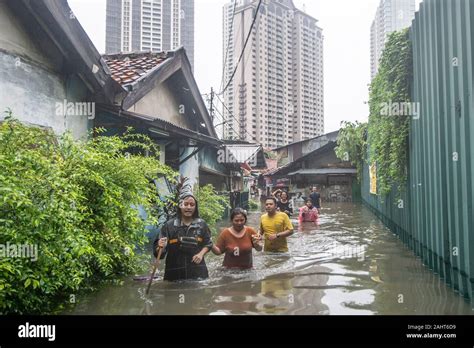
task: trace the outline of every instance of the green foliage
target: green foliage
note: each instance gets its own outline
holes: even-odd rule
[[[366,136],[367,130],[367,123],[360,123],[356,121],[355,123],[343,121],[341,125],[342,126],[338,136],[337,145],[338,145],[335,150],[337,157],[344,161],[350,161],[352,165],[356,166],[358,174],[357,176],[360,183],[361,180],[367,148]]]
[[[369,155],[368,162],[376,164],[377,172],[377,187],[379,196],[386,196],[395,185],[400,193],[405,186],[407,178],[406,169],[408,158],[408,148],[409,116],[388,116],[383,111],[390,102],[399,104],[410,102],[410,88],[412,77],[412,50],[408,30],[395,32],[390,35],[383,52],[378,73],[371,84],[369,101],[370,109],[368,132]]]
[[[0,126],[0,244],[35,245],[38,249],[38,258],[35,262],[26,258],[0,258],[0,313],[34,314],[41,313],[53,313],[62,310],[72,295],[95,288],[105,282],[116,281],[124,275],[135,271],[139,265],[142,257],[137,251],[146,241],[145,226],[156,222],[156,217],[150,213],[160,203],[156,198],[156,190],[149,180],[159,175],[176,176],[173,171],[159,162],[156,157],[158,152],[151,140],[142,135],[127,132],[123,137],[116,136],[108,137],[97,135],[86,143],[74,141],[69,133],[58,139],[52,132],[35,127],[28,127],[9,117]],[[146,222],[138,215],[137,206],[142,206],[150,217]]]
[[[265,151],[264,154],[265,158],[274,160],[277,159],[277,154],[273,151]]]
[[[227,196],[222,196],[217,194],[212,185],[211,184],[198,188],[196,195],[197,201],[198,199],[200,217],[206,221],[209,226],[215,225],[216,222],[222,218],[226,208],[229,207],[228,198]]]
[[[259,209],[259,204],[255,201],[251,199],[249,201],[249,210],[251,211],[255,211]]]

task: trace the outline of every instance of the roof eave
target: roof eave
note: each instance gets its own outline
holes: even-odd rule
[[[209,135],[217,139],[218,137],[213,125],[211,119],[193,75],[190,63],[186,55],[184,48],[180,48],[176,50],[168,52],[169,58],[150,72],[136,83],[133,84],[133,90],[128,92],[127,96],[122,100],[122,109],[127,110],[135,104],[160,83],[168,79],[179,70],[181,70],[199,110],[199,114],[201,115]]]
[[[152,117],[124,110],[117,106],[113,106],[105,104],[99,104],[98,109],[111,113],[121,118],[129,119],[142,124],[146,128],[158,128],[174,135],[188,139],[194,140],[197,142],[213,146],[217,148],[223,145],[222,141],[216,138],[184,128],[175,125],[169,122],[156,117]]]
[[[176,55],[179,57],[185,78],[191,90],[193,96],[196,101],[201,115],[208,131],[211,136],[218,138],[217,134],[214,127],[210,116],[206,106],[203,100],[192,71],[191,65],[183,47],[182,47],[175,51]]]
[[[108,102],[113,102],[116,92],[122,90],[122,87],[115,81],[111,77],[106,70],[101,56],[88,36],[78,21],[74,16],[66,0],[48,0],[42,1],[20,0],[9,0],[8,4],[15,14],[22,18],[26,29],[35,34],[35,38],[41,46],[41,39],[49,39],[64,57],[65,63],[59,69],[66,74],[77,74],[92,92],[98,92],[102,94]]]

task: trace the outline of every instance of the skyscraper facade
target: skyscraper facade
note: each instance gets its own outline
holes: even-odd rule
[[[224,87],[229,86],[225,89],[224,97],[227,107],[224,111],[224,137],[231,139],[240,139],[261,143],[267,148],[273,148],[324,134],[323,69],[323,39],[322,30],[317,24],[317,20],[296,8],[291,0],[263,0],[257,14],[258,0],[236,0],[223,7],[223,27]],[[238,62],[255,17],[255,22],[242,58],[240,64]]]
[[[173,50],[183,45],[192,66],[194,66],[194,0],[107,0],[106,13],[106,54],[135,51],[152,51],[157,52]]]
[[[381,0],[377,10],[376,15],[371,27],[371,78],[373,79],[377,73],[381,57],[387,38],[390,33],[404,29],[410,26],[415,14],[415,0]]]

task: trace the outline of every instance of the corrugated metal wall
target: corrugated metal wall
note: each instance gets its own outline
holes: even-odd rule
[[[417,242],[417,251],[427,265],[446,279],[447,282],[466,296],[473,297],[474,265],[474,213],[473,206],[474,194],[472,182],[474,171],[474,140],[469,136],[474,136],[473,76],[474,0],[424,0],[416,16],[412,26],[411,37],[413,42],[414,58],[414,73],[413,100],[420,103],[421,110],[420,119],[411,121],[410,148],[410,167],[412,214],[412,233]]]
[[[382,200],[377,196],[370,193],[370,188],[369,167],[365,164],[361,183],[362,199],[363,201],[373,213],[379,217],[382,222],[396,234],[401,240],[410,245],[412,242],[410,231],[410,206],[409,191],[408,189],[401,193],[398,198],[396,189],[394,188],[390,194]]]
[[[413,102],[420,102],[420,118],[411,120],[409,177],[406,206],[402,211],[397,207],[394,194],[387,198],[385,204],[381,204],[369,191],[368,167],[364,171],[362,192],[365,203],[422,258],[424,263],[466,297],[473,298],[474,278],[474,195],[473,177],[474,173],[474,105],[473,96],[474,70],[474,0],[424,0],[412,24],[411,35],[414,57]]]

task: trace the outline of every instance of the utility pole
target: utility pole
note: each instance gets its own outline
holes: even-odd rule
[[[214,97],[214,91],[212,87],[211,86],[210,103],[210,114],[213,125],[214,123],[214,107],[213,103]]]

